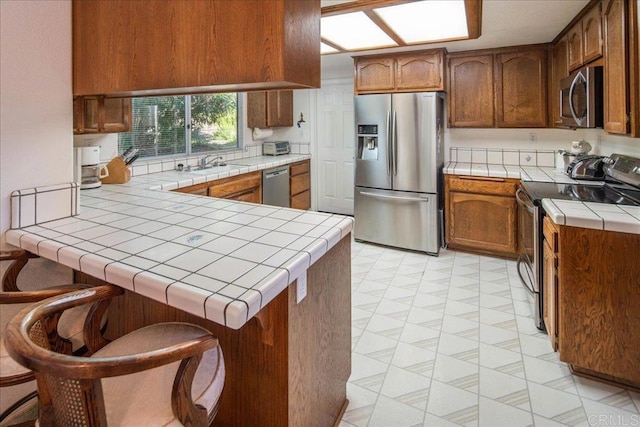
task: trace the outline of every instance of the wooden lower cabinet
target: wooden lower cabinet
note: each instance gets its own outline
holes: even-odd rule
[[[544,240],[543,255],[543,320],[554,352],[558,350],[558,273],[557,275],[558,267],[557,244],[558,234],[557,229],[549,217],[545,217],[543,227]]]
[[[215,197],[254,203],[262,203],[262,172],[259,171],[214,181],[209,187],[208,194],[211,197]]]
[[[446,229],[446,240],[450,248],[515,258],[517,254],[517,205],[515,197],[518,180],[508,179],[450,175],[445,175]]]
[[[640,243],[640,234],[625,233],[575,227],[553,225],[558,229],[556,299],[549,298],[550,311],[556,303],[556,310],[549,313],[549,332],[556,328],[556,343],[560,360],[570,364],[574,374],[611,381],[640,388],[640,309],[640,288],[638,280],[640,276],[640,264],[636,260]],[[545,256],[544,274],[552,274],[551,262],[553,249],[549,244]],[[547,293],[547,279],[551,285],[555,282],[546,276],[544,291],[551,296],[553,291]]]
[[[225,178],[211,182],[204,183],[175,190],[175,191],[192,194],[241,201],[255,203],[262,203],[262,171],[255,172],[244,174],[233,177]]]
[[[310,160],[304,160],[304,161],[293,163],[290,167],[290,208],[309,210],[311,206],[310,175]]]

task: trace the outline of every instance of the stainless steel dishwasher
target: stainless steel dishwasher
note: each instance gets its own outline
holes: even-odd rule
[[[263,204],[284,207],[290,207],[289,165],[263,170]]]

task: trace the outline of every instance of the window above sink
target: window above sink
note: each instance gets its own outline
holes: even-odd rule
[[[217,93],[213,94],[133,98],[131,131],[118,134],[118,150],[121,152],[131,147],[140,149],[140,158],[183,155],[189,156],[201,153],[213,153],[243,149],[242,133],[239,126],[242,108],[242,96],[237,93]]]

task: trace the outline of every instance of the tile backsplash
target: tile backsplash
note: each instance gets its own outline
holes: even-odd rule
[[[201,158],[203,158],[206,154],[192,156],[145,161],[138,160],[131,166],[132,176],[137,176],[166,171],[175,170],[177,164],[196,166]],[[220,153],[209,154],[222,157],[224,162],[230,162],[241,159],[262,156],[262,142],[245,144],[244,149]],[[291,142],[291,154],[310,154],[310,142]]]
[[[555,167],[555,152],[551,150],[532,150],[477,148],[454,147],[449,149],[449,156],[450,162],[459,163],[484,164],[493,164],[523,166]]]
[[[12,191],[11,196],[11,229],[15,229],[44,223],[50,221],[78,215],[79,205],[79,192],[78,184],[74,182],[51,186],[34,188]]]

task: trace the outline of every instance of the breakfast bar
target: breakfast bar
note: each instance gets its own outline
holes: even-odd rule
[[[92,284],[111,283],[125,289],[125,293],[110,305],[106,338],[115,338],[142,326],[165,321],[182,321],[201,324],[217,336],[225,356],[227,379],[215,425],[334,425],[346,407],[346,383],[351,371],[350,243],[353,220],[347,217],[143,188],[138,185],[113,185],[82,192],[81,209],[76,184],[18,191],[12,195],[12,228],[6,235],[9,243],[74,269],[78,281]],[[66,201],[70,214],[52,220],[51,202],[54,198]]]

